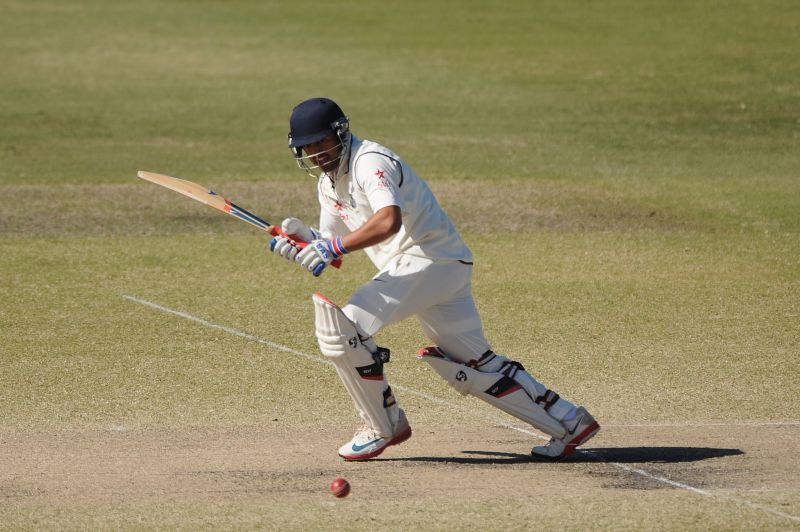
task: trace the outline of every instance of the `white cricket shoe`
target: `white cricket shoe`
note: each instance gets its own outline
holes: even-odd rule
[[[576,408],[576,418],[564,423],[569,432],[561,439],[552,438],[548,444],[534,447],[531,452],[534,457],[552,460],[559,460],[568,457],[575,451],[576,447],[584,443],[590,439],[600,430],[600,426],[594,418],[583,406]]]
[[[341,447],[338,452],[340,456],[346,460],[354,461],[371,459],[381,454],[388,446],[400,444],[409,438],[412,433],[411,429],[404,412],[401,408],[399,411],[399,417],[394,429],[392,437],[388,438],[380,436],[375,429],[365,424],[354,436],[349,442]]]

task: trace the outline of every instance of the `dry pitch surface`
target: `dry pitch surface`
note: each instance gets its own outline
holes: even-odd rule
[[[488,411],[475,420],[450,423],[454,410],[461,419],[463,403],[452,397],[430,401],[403,391],[411,418],[421,417],[410,440],[368,463],[344,463],[335,455],[335,446],[349,437],[348,428],[325,425],[288,430],[276,422],[269,427],[220,430],[129,431],[34,433],[3,435],[0,487],[5,524],[12,527],[138,526],[306,529],[420,528],[425,529],[532,529],[642,528],[647,529],[786,529],[799,527],[798,460],[800,429],[797,423],[693,425],[608,425],[583,451],[560,463],[531,462],[526,451],[537,440],[525,428],[495,419]],[[349,478],[354,490],[346,500],[334,499],[326,487],[337,476]]]

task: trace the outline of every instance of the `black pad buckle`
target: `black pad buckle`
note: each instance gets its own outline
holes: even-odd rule
[[[377,351],[374,353],[372,355],[377,364],[387,364],[390,360],[390,349],[382,347],[377,347]]]

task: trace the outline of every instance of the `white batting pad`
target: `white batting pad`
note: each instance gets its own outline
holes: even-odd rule
[[[315,320],[316,334],[322,354],[332,361],[342,382],[352,398],[362,418],[384,437],[392,437],[393,427],[399,416],[399,409],[390,388],[383,375],[383,365],[377,362],[370,351],[361,342],[355,325],[341,310],[338,306],[320,294],[316,293],[312,296],[315,306]]]
[[[519,381],[520,371],[529,379],[536,382],[533,378],[522,370],[513,371],[515,379],[505,373],[479,370],[451,360],[437,348],[428,348],[420,351],[419,357],[426,362],[443,378],[462,395],[470,394],[526,422],[545,433],[559,439],[565,437],[566,429],[562,423],[554,417],[535,401],[538,395],[532,396]],[[548,390],[537,382],[544,391]]]

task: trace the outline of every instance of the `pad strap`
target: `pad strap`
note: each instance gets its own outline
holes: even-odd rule
[[[545,389],[544,393],[540,394],[535,391],[527,389],[523,386],[522,388],[526,391],[533,401],[549,412],[550,408],[559,400],[560,396],[556,393],[549,389]],[[497,372],[512,380],[516,380],[518,372],[526,373],[525,367],[520,363],[516,361],[505,359],[501,365]],[[490,350],[476,360],[470,360],[466,365],[479,371],[486,371],[493,361],[499,358],[497,354]],[[511,383],[498,381],[498,390],[502,393],[510,393],[509,391],[512,387]],[[533,395],[529,392],[534,391]]]
[[[556,393],[549,389],[548,389],[545,394],[536,398],[535,402],[543,407],[545,411],[549,411],[550,409],[560,398],[559,394]]]

